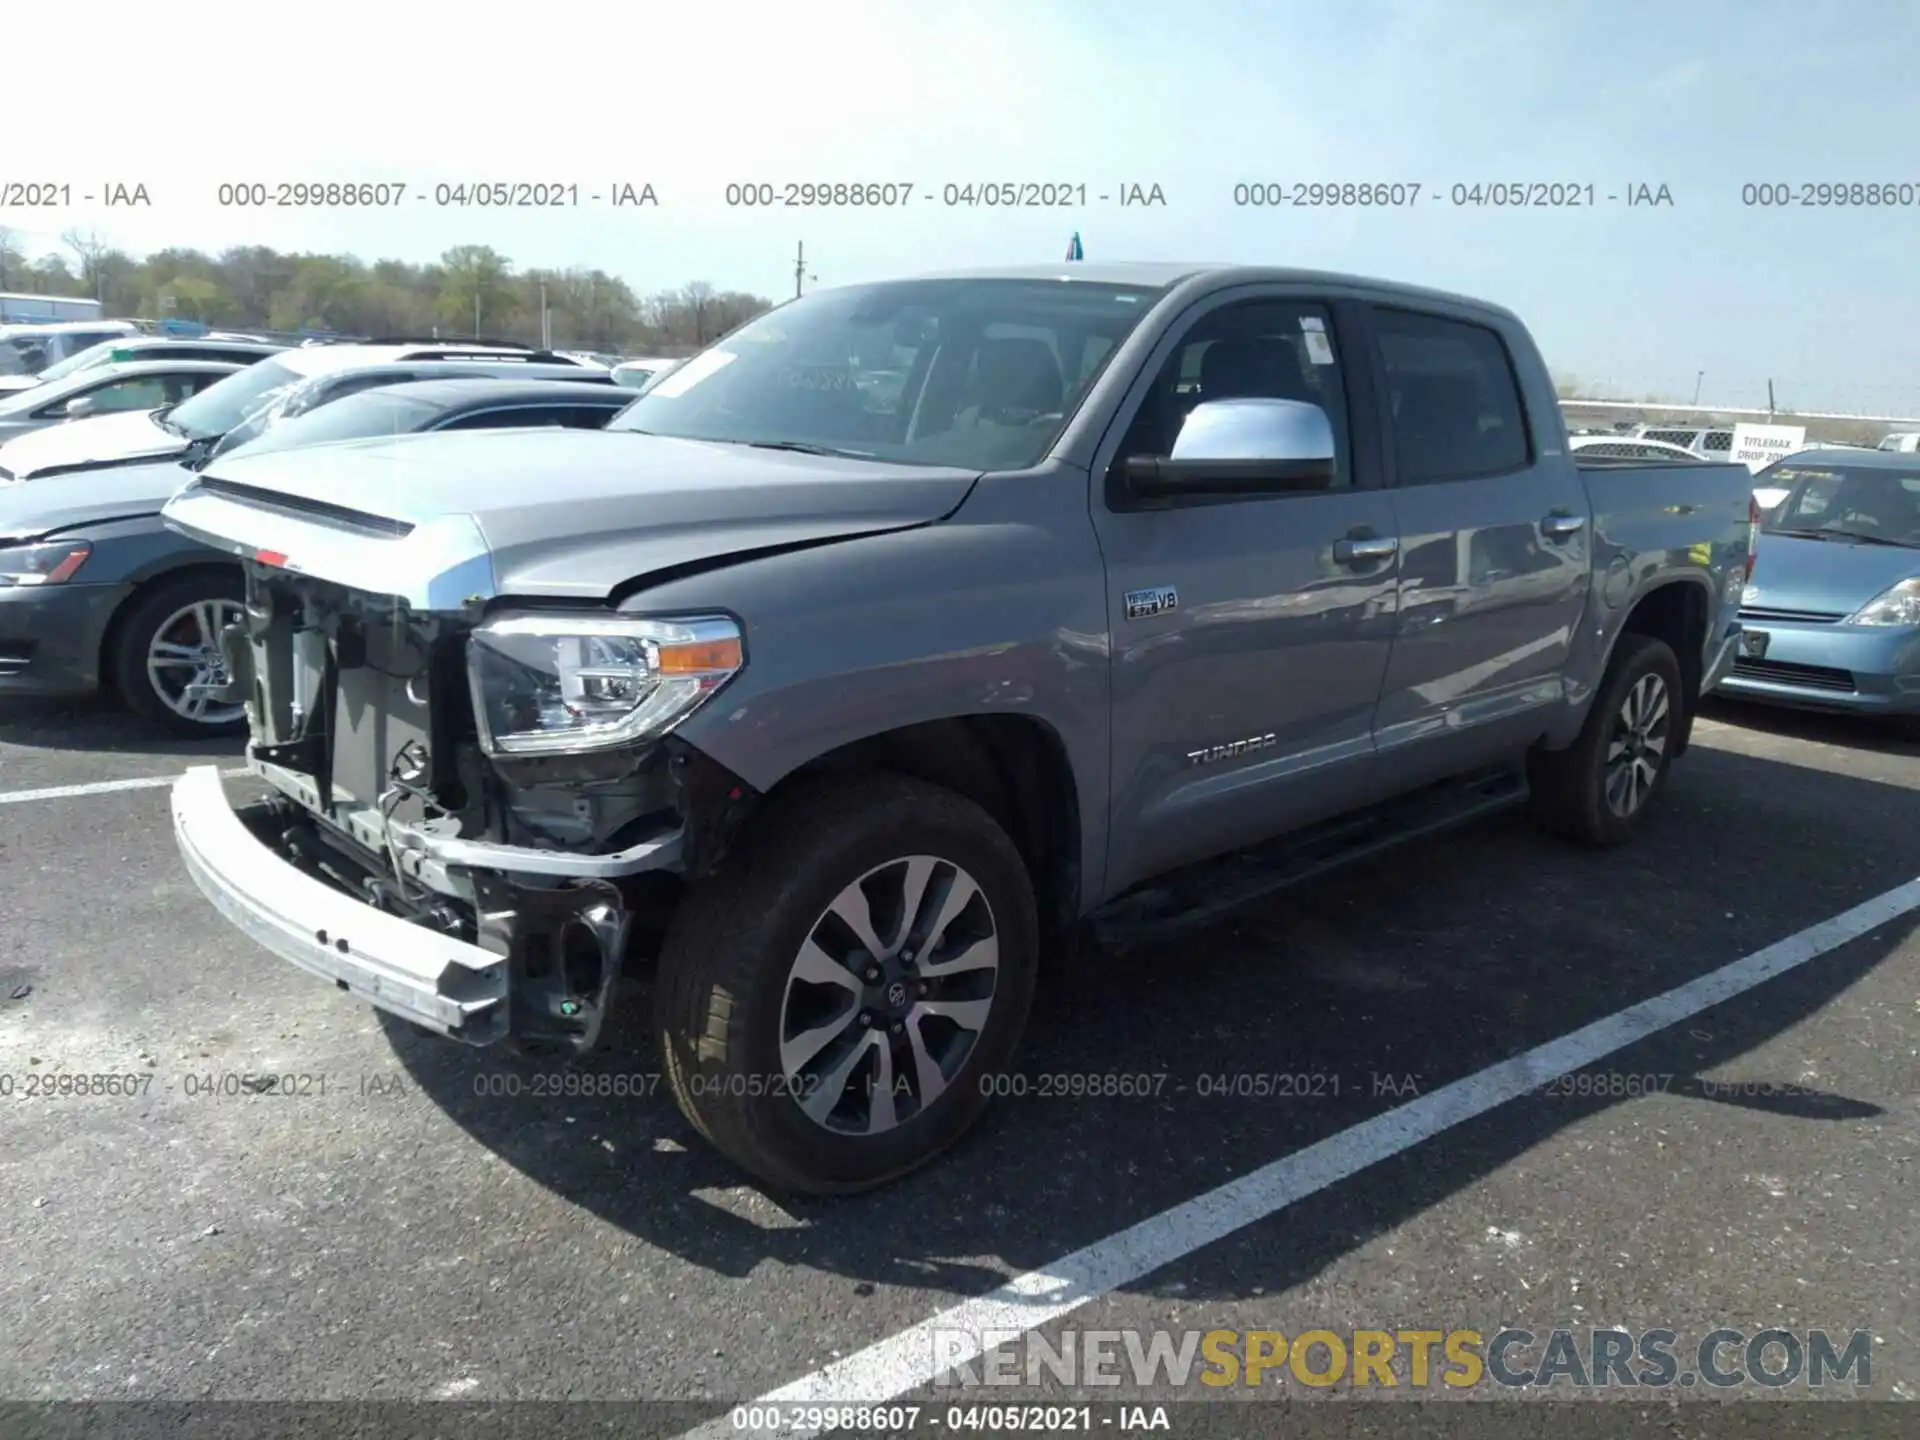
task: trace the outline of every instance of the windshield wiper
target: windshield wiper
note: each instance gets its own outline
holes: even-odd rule
[[[1890,546],[1901,548],[1920,548],[1920,542],[1906,541],[1893,538],[1840,529],[1809,530],[1805,529],[1772,529],[1764,533],[1800,538]]]
[[[873,452],[866,452],[835,448],[811,443],[794,441],[748,441],[743,443],[751,447],[821,456],[848,458],[873,458]]]
[[[189,470],[200,471],[211,461],[224,436],[216,434],[191,437],[188,445],[176,462]]]
[[[1834,531],[1833,534],[1862,543],[1903,548],[1920,548],[1920,542],[1906,541],[1885,536],[1871,535],[1849,531]]]

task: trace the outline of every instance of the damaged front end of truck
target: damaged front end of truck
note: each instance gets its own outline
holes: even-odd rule
[[[239,805],[214,767],[191,770],[173,791],[174,835],[194,881],[230,921],[282,958],[427,1029],[476,1045],[510,1039],[585,1051],[602,1035],[623,968],[656,952],[681,894],[719,863],[759,793],[688,739],[685,723],[741,678],[749,662],[745,622],[724,610],[643,609],[652,583],[804,548],[934,523],[962,502],[974,474],[626,433],[548,430],[349,441],[249,457],[244,449],[199,473],[165,505],[163,520],[246,571],[245,618],[223,636],[224,663],[210,684],[249,712],[248,769],[268,797]],[[765,724],[745,698],[714,724]]]
[[[175,527],[239,554],[247,574],[246,622],[226,632],[218,698],[249,707],[248,771],[272,788],[267,798],[231,809],[217,770],[195,770],[175,791],[175,827],[194,878],[226,915],[283,957],[433,1031],[476,1045],[507,1039],[585,1051],[597,1041],[624,965],[650,949],[679,884],[708,870],[756,797],[745,784],[668,731],[725,684],[745,663],[741,627],[724,614],[656,619],[555,608],[494,609],[483,550],[458,516],[416,528],[317,504],[294,508],[213,480],[169,509]],[[387,575],[420,575],[417,586],[369,577],[364,587],[303,573],[300,558],[270,546],[235,547],[228,533],[304,525],[307,553],[331,531],[343,544],[374,537],[396,547]],[[333,892],[330,904],[280,872],[245,863],[225,817],[309,882]],[[223,523],[208,511],[251,505],[255,525]]]

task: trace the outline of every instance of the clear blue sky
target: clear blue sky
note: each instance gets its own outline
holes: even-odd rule
[[[823,286],[941,266],[1058,258],[1076,228],[1090,258],[1274,262],[1386,275],[1487,296],[1522,313],[1558,371],[1686,398],[1702,370],[1704,400],[1750,404],[1774,377],[1782,403],[1920,413],[1920,209],[1746,209],[1742,182],[1871,181],[1920,186],[1920,3],[1861,0],[1825,7],[1774,0],[1291,0],[1164,3],[969,0],[964,4],[591,4],[470,10],[463,28],[392,1],[338,0],[308,18],[209,1],[164,41],[146,26],[106,26],[79,39],[56,6],[10,16],[10,50],[44,44],[76,61],[9,77],[17,118],[0,177],[145,182],[151,210],[0,214],[39,248],[77,222],[132,250],[254,242],[425,260],[462,241],[493,244],[522,265],[598,264],[647,292],[694,280],[790,295],[795,241],[803,240]],[[221,180],[386,179],[424,188],[461,178],[654,183],[658,210],[451,211],[415,201],[386,212],[221,211],[213,202]],[[1160,184],[1164,209],[952,210],[920,198],[888,213],[743,212],[723,204],[729,180],[912,180],[920,195],[976,180]],[[1426,187],[1416,210],[1236,210],[1232,186],[1243,180],[1407,181]],[[1460,209],[1424,198],[1453,185],[1509,180],[1594,184],[1600,208],[1556,212]],[[1670,187],[1672,208],[1631,209],[1603,198],[1640,182]],[[191,74],[213,79],[198,114]]]

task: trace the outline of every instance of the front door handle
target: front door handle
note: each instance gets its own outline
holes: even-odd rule
[[[1333,559],[1344,566],[1370,563],[1391,558],[1398,550],[1398,538],[1366,536],[1344,538],[1335,542],[1333,546]]]
[[[1585,525],[1585,517],[1561,511],[1555,511],[1542,518],[1540,525],[1543,532],[1549,539],[1562,540],[1569,538],[1580,531]]]

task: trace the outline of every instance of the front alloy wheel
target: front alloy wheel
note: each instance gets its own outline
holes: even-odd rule
[[[780,1024],[782,1078],[809,1118],[831,1131],[870,1135],[890,1130],[932,1105],[964,1066],[991,1016],[1000,957],[992,910],[978,882],[959,865],[933,856],[914,855],[879,866],[845,887],[816,921],[789,969]]]
[[[229,676],[220,637],[225,627],[244,621],[244,607],[238,602],[215,598],[194,601],[167,615],[148,642],[146,662],[147,679],[154,693],[167,708],[189,724],[217,727],[232,725],[245,713],[243,704],[214,702],[207,688],[227,684]]]
[[[207,689],[228,682],[226,657],[220,641],[223,629],[245,621],[243,577],[236,571],[196,568],[136,594],[114,624],[115,639],[108,653],[111,677],[123,703],[154,726],[178,735],[202,738],[238,734],[246,728],[245,706],[240,703],[215,701]]]
[[[716,874],[693,884],[679,904],[661,952],[655,992],[655,1038],[675,1100],[696,1129],[738,1165],[779,1189],[839,1194],[871,1187],[925,1164],[960,1138],[984,1110],[996,1076],[1010,1064],[1031,1004],[1038,942],[1035,898],[1026,865],[1005,832],[981,806],[945,788],[881,772],[824,778],[769,797]]]

